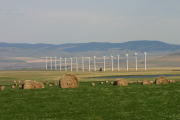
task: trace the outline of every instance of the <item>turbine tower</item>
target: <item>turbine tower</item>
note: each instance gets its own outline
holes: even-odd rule
[[[127,72],[128,70],[128,54],[126,54],[127,64]]]
[[[61,70],[61,56],[60,58],[60,72]]]
[[[147,53],[145,52],[144,51],[145,63],[145,71],[146,69],[146,57]]]
[[[78,71],[78,63],[77,59],[79,58],[75,57],[76,61],[76,71]]]
[[[72,57],[70,58],[71,62],[71,72],[72,70]]]
[[[56,63],[56,58],[58,57],[54,57],[55,59],[55,70],[57,70]]]
[[[90,70],[90,57],[88,57],[89,59],[89,72]]]
[[[51,61],[51,71],[52,69],[52,57],[50,57]]]
[[[94,56],[94,71],[96,71],[96,64],[95,60],[96,56]]]
[[[135,59],[135,65],[136,63],[135,69],[137,72],[137,53],[134,53]]]
[[[47,58],[49,57],[45,57],[46,59],[46,71],[47,69]]]
[[[118,72],[120,70],[119,65],[119,59],[120,55],[117,55],[118,59]]]
[[[105,56],[103,56],[104,62],[104,72],[105,70]]]
[[[66,60],[68,58],[65,58],[65,71],[67,71]]]
[[[82,70],[84,73],[84,60],[83,62],[84,57],[81,57],[82,61]]]
[[[110,57],[112,61],[112,66],[111,71],[113,71],[113,56],[111,54],[111,57]]]

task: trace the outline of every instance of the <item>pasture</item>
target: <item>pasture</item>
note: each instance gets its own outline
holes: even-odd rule
[[[95,77],[111,76],[130,75],[162,75],[172,74],[179,75],[180,71],[172,71],[172,68],[152,68],[145,71],[139,68],[139,71],[134,71],[134,69],[130,69],[130,71],[121,70],[120,72],[114,71],[99,72],[99,71],[86,72],[54,71],[37,70],[15,71],[0,71],[0,86],[5,85],[5,90],[0,90],[0,111],[1,119],[68,119],[98,119],[96,120],[112,119],[172,119],[176,120],[180,118],[180,108],[179,104],[180,98],[180,82],[165,84],[157,85],[153,84],[149,85],[142,85],[139,83],[134,83],[127,86],[114,86],[109,83],[99,84],[100,81],[113,81],[116,79],[89,79]],[[38,89],[24,90],[18,89],[18,86],[12,90],[11,86],[14,82],[14,80],[18,81],[31,80],[53,83],[58,81],[62,75],[67,73],[75,74],[78,78],[80,83],[78,88],[70,89],[62,89],[54,85],[50,87],[46,84],[44,89]],[[127,78],[126,81],[132,81],[155,80],[155,78]],[[168,77],[169,80],[180,80],[180,77],[175,76],[173,77]],[[92,81],[97,85],[91,87]]]

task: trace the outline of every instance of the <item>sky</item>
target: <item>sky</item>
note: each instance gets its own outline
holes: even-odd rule
[[[122,43],[124,42],[138,40],[155,40],[164,42],[172,44],[180,44],[180,0],[0,0],[0,42],[15,43],[27,43],[34,44],[39,43],[52,44],[75,43],[100,42]]]

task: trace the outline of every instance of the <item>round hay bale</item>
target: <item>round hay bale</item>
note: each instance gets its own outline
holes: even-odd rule
[[[169,80],[169,83],[175,83],[175,80]]]
[[[154,83],[154,81],[150,81],[150,83]]]
[[[47,81],[46,85],[50,84],[48,83]]]
[[[21,81],[18,81],[19,84]]]
[[[100,84],[103,84],[103,82],[100,82]]]
[[[105,83],[108,83],[108,81],[105,81]]]
[[[12,85],[12,88],[15,88],[15,85]]]
[[[52,85],[53,84],[49,84],[50,88]]]
[[[22,85],[20,83],[19,88],[20,89],[22,89]]]
[[[1,90],[4,90],[5,88],[5,86],[1,86]]]
[[[35,82],[34,82],[30,80],[25,80],[23,85],[23,89],[35,89],[36,87],[36,86]]]
[[[13,82],[16,83],[16,81]]]
[[[58,83],[54,83],[54,85],[58,85]]]
[[[123,78],[119,78],[121,79],[117,79],[115,80],[113,85],[116,86],[127,86],[128,84],[128,82]]]
[[[91,86],[95,86],[95,83],[91,83]]]
[[[142,83],[144,81],[137,81],[137,83]]]
[[[142,83],[142,85],[150,85],[152,83],[148,80],[144,80]]]
[[[130,81],[131,82],[127,82],[130,84],[134,83]]]
[[[44,88],[44,84],[41,82],[34,82],[35,84],[35,89],[39,89]]]
[[[79,84],[78,78],[74,75],[72,74],[66,74],[62,76],[59,81],[59,87],[62,88],[77,88]]]
[[[161,76],[159,77],[155,80],[156,85],[157,84],[168,84],[169,82],[167,78],[163,76]]]
[[[110,84],[114,84],[114,82],[110,82]]]

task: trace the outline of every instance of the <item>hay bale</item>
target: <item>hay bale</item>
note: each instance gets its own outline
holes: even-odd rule
[[[161,76],[159,77],[155,80],[156,85],[157,84],[168,84],[169,82],[167,78],[163,76]]]
[[[130,81],[131,82],[127,82],[130,84],[134,83]]]
[[[114,82],[110,82],[110,84],[114,84]]]
[[[50,84],[48,83],[47,81],[46,85]]]
[[[116,86],[127,86],[128,84],[128,82],[123,78],[119,78],[121,79],[117,79],[115,80],[113,85]]]
[[[19,88],[20,89],[22,89],[22,85],[20,83]]]
[[[150,83],[154,83],[154,81],[150,81]]]
[[[19,84],[21,81],[18,81]]]
[[[74,75],[72,74],[66,74],[62,76],[59,81],[59,87],[62,88],[77,88],[79,84],[78,78]]]
[[[58,83],[54,83],[54,85],[58,85]]]
[[[103,84],[103,82],[100,82],[100,84]]]
[[[144,80],[142,83],[142,85],[150,85],[152,83],[148,80]]]
[[[95,83],[91,83],[91,86],[95,86]]]
[[[35,89],[37,89],[44,88],[44,84],[41,82],[34,82],[35,84]]]
[[[4,90],[5,88],[5,86],[1,86],[1,90]]]
[[[137,81],[137,83],[142,83],[144,81]]]
[[[15,88],[15,85],[12,85],[12,88]]]
[[[52,85],[53,84],[49,84],[50,88]]]
[[[13,82],[16,83],[16,81]]]
[[[34,82],[30,80],[25,80],[23,85],[23,89],[35,89],[36,87],[36,86],[35,82]]]
[[[169,83],[175,83],[175,80],[169,80]]]
[[[108,81],[105,81],[105,83],[108,83]]]

